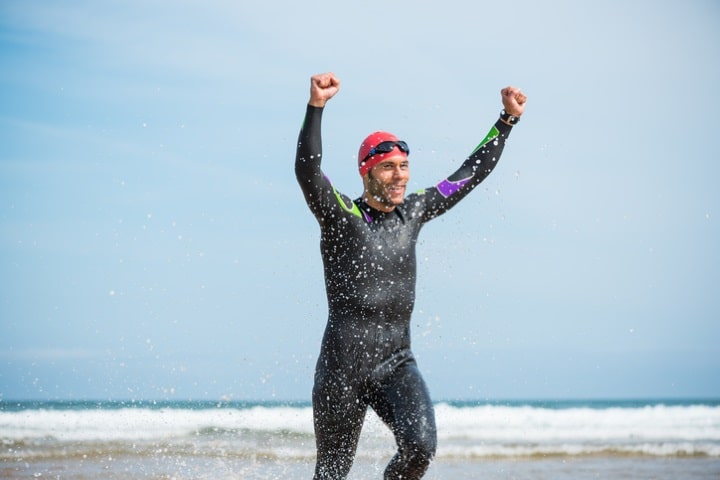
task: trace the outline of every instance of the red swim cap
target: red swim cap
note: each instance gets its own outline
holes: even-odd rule
[[[407,157],[407,153],[403,152],[399,147],[395,146],[391,152],[385,153],[378,153],[370,157],[363,161],[371,152],[371,150],[379,144],[388,141],[396,142],[399,140],[394,134],[387,132],[379,131],[371,134],[361,143],[358,154],[358,165],[360,175],[364,177],[374,166],[391,156],[400,155]]]

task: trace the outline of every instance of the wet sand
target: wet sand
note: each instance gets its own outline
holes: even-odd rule
[[[307,459],[294,461],[265,458],[244,458],[220,453],[216,456],[199,455],[167,456],[160,450],[150,456],[106,456],[99,452],[94,455],[74,455],[70,452],[63,458],[33,459],[30,463],[21,458],[11,460],[6,457],[0,465],[0,479],[59,479],[88,480],[92,479],[121,480],[139,479],[164,480],[216,479],[269,480],[312,479],[313,463]],[[448,479],[519,480],[523,479],[542,480],[636,479],[651,480],[717,480],[720,476],[720,459],[703,457],[680,458],[620,457],[593,456],[542,459],[482,460],[468,461],[436,460],[424,478],[429,480]],[[375,462],[360,459],[353,467],[348,480],[381,479],[386,458]]]

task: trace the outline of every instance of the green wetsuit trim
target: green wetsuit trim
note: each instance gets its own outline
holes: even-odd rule
[[[351,207],[348,207],[335,187],[333,185],[333,191],[338,202],[345,211],[354,215],[361,218],[363,217],[359,208],[355,203],[351,201]]]
[[[472,151],[471,155],[476,153],[477,151],[488,143],[492,140],[498,137],[500,133],[497,127],[493,126],[490,130],[486,136],[478,146]]]

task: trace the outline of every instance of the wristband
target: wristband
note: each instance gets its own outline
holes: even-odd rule
[[[520,116],[516,116],[508,114],[505,110],[502,110],[500,114],[500,119],[505,123],[512,126],[516,125],[520,120]]]

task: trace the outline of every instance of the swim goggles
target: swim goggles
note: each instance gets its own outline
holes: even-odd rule
[[[410,153],[408,145],[405,141],[385,141],[380,143],[376,146],[370,149],[369,153],[364,157],[361,163],[363,163],[373,156],[377,154],[384,153],[389,153],[397,146],[401,152],[405,153],[406,155]]]

